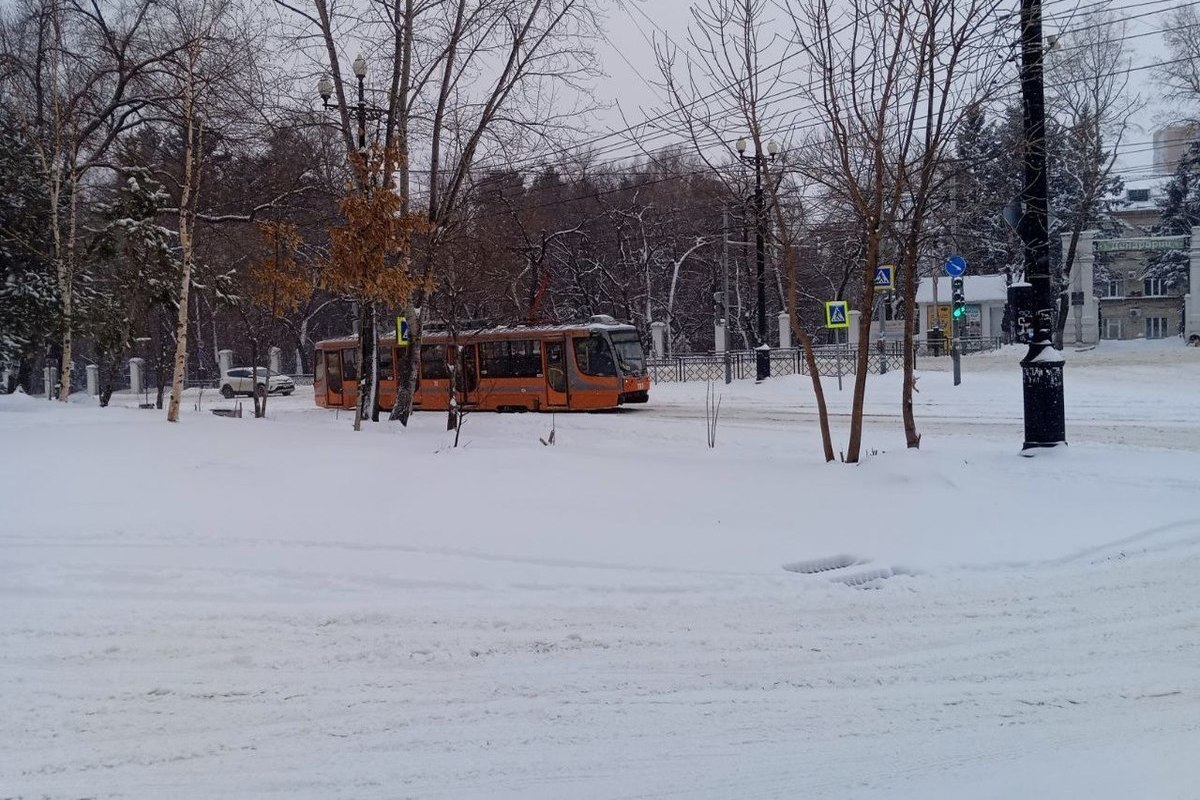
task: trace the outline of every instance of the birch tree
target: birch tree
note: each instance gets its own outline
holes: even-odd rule
[[[249,73],[254,66],[252,28],[247,19],[240,18],[232,0],[176,0],[164,10],[165,18],[158,35],[181,42],[177,54],[164,62],[159,80],[162,109],[179,128],[181,144],[181,174],[177,226],[182,277],[178,295],[171,394],[168,405],[167,421],[177,422],[187,369],[189,305],[195,261],[197,215],[202,185],[205,131],[210,124],[227,122],[241,113],[240,105],[248,100],[245,91],[252,83]]]
[[[142,122],[154,96],[146,79],[175,48],[170,43],[156,49],[145,36],[154,16],[155,0],[137,0],[131,3],[71,0],[22,0],[5,10],[0,18],[0,49],[6,54],[5,69],[0,70],[0,96],[9,102],[35,152],[47,191],[50,208],[47,252],[56,272],[62,377],[58,399],[67,400],[72,380],[79,273],[80,214],[91,171],[104,168],[110,148],[119,137]]]

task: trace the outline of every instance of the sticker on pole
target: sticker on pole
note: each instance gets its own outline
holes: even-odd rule
[[[848,305],[847,301],[827,301],[825,304],[826,320],[826,328],[833,329],[842,329],[849,328]]]
[[[398,347],[406,347],[409,343],[409,327],[405,316],[396,316],[396,342]]]
[[[873,285],[877,288],[889,289],[893,289],[893,283],[894,267],[890,265],[876,267]]]
[[[952,255],[947,260],[945,264],[945,271],[948,276],[953,277],[960,277],[966,272],[967,266],[967,260],[960,255]]]

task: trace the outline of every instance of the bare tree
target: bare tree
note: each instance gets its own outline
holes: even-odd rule
[[[730,169],[730,160],[736,160],[728,130],[748,133],[754,152],[763,156],[752,161],[757,183],[766,189],[786,271],[786,290],[783,305],[787,308],[793,333],[800,342],[813,385],[826,461],[834,459],[825,401],[810,335],[800,319],[796,298],[800,288],[795,245],[802,237],[803,213],[788,213],[789,206],[800,209],[800,203],[787,197],[789,188],[784,179],[790,166],[787,155],[773,169],[767,164],[768,138],[788,137],[798,123],[791,104],[777,97],[786,85],[787,63],[799,54],[794,42],[775,33],[774,7],[763,0],[710,0],[693,8],[693,25],[689,27],[686,54],[669,41],[658,44],[656,52],[667,103],[662,127],[684,132],[698,159],[726,185],[725,203],[749,196],[751,189],[741,168]],[[766,219],[754,219],[757,225],[766,225]],[[785,284],[785,276],[778,276],[780,286]]]
[[[1107,198],[1113,194],[1116,177],[1113,172],[1120,144],[1133,116],[1145,106],[1140,97],[1130,91],[1128,67],[1132,58],[1125,40],[1126,25],[1106,11],[1086,16],[1058,39],[1047,60],[1050,110],[1057,124],[1057,168],[1053,169],[1062,197],[1057,199],[1059,230],[1070,236],[1057,279],[1059,294],[1055,346],[1060,349],[1070,306],[1071,279],[1078,243],[1084,231],[1099,224]],[[1196,17],[1194,8],[1182,8],[1173,13],[1177,15]],[[1177,81],[1187,81],[1187,68],[1177,75]],[[1092,286],[1075,287],[1076,291],[1092,292]],[[1176,32],[1176,40],[1187,36]]]
[[[804,170],[806,177],[837,195],[855,214],[864,250],[860,268],[860,316],[850,435],[845,458],[850,464],[859,461],[877,268],[889,254],[887,242],[903,221],[905,252],[903,295],[906,309],[904,394],[902,401],[909,447],[919,444],[910,408],[913,385],[912,340],[915,319],[916,255],[936,183],[956,126],[970,107],[992,83],[987,64],[996,62],[988,45],[997,2],[989,0],[956,3],[945,0],[852,0],[835,8],[829,0],[799,0],[791,5],[797,40],[809,59],[809,68],[798,90],[810,101],[819,127],[806,151],[814,157]]]

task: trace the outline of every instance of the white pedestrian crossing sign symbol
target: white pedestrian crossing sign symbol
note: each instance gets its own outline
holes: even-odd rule
[[[889,265],[877,267],[875,271],[874,284],[876,288],[893,289],[893,266]]]
[[[843,329],[849,327],[848,312],[848,303],[845,301],[829,301],[825,303],[826,319],[826,328],[833,329]]]

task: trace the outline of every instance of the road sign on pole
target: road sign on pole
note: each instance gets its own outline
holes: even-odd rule
[[[833,329],[849,329],[849,311],[847,301],[828,301],[825,303],[826,321],[826,328]]]
[[[949,277],[960,277],[966,272],[967,266],[967,260],[960,255],[952,255],[947,260],[945,264],[945,271]]]
[[[409,329],[407,321],[404,316],[396,316],[396,342],[398,347],[407,347],[409,343]]]
[[[894,267],[889,264],[884,266],[878,266],[875,271],[874,284],[875,288],[889,289],[893,289],[894,279]]]

